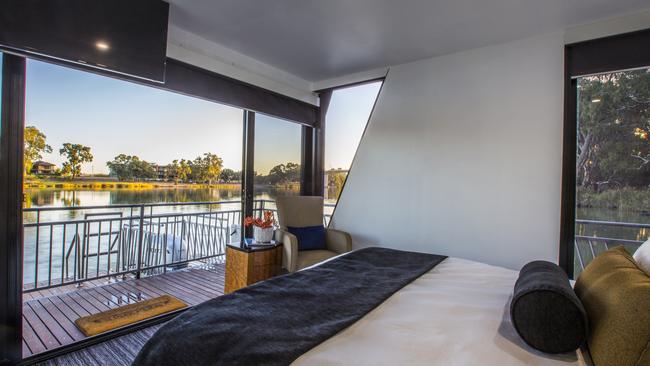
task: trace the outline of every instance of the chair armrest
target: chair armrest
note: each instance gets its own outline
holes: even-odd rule
[[[276,242],[282,242],[283,246],[282,266],[289,272],[295,272],[297,269],[298,245],[298,241],[296,236],[286,231],[279,229],[277,229],[274,234]]]
[[[331,229],[326,229],[326,237],[325,237],[327,249],[340,254],[348,252],[352,250],[352,239],[350,234],[339,230]]]

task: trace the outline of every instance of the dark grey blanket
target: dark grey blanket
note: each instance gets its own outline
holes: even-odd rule
[[[353,252],[310,269],[277,277],[203,303],[188,310],[162,327],[145,345],[135,360],[133,365],[287,365],[309,350],[351,325],[403,287],[431,269],[447,257],[381,248],[367,248]]]

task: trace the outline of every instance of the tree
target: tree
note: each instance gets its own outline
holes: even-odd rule
[[[331,172],[328,176],[328,188],[333,189],[334,198],[338,199],[341,193],[347,176],[347,171],[342,171],[340,172]]]
[[[140,157],[121,154],[113,158],[115,159],[106,163],[112,175],[116,176],[120,181],[136,179],[148,179],[156,177],[156,172],[152,164],[138,158]]]
[[[169,180],[173,180],[177,185],[179,177],[178,176],[179,164],[178,160],[173,160],[171,164],[168,164],[167,177],[165,177]]]
[[[300,177],[301,167],[299,164],[290,162],[286,164],[285,168],[286,178],[288,182],[298,182],[300,181]]]
[[[286,168],[284,164],[280,164],[275,166],[269,171],[268,178],[268,183],[271,184],[277,184],[282,183],[286,181]]]
[[[300,182],[300,170],[301,168],[299,164],[288,162],[290,163],[284,164],[280,164],[275,166],[269,171],[268,178],[268,183],[273,184],[285,184],[291,182]]]
[[[110,175],[117,177],[117,179],[121,181],[133,178],[132,177],[132,173],[129,168],[130,156],[123,154],[118,154],[112,161],[108,161],[106,164],[110,171]]]
[[[26,174],[30,174],[34,161],[43,159],[42,153],[52,153],[52,147],[46,143],[46,135],[34,126],[27,126],[24,131],[24,166]]]
[[[129,167],[132,172],[133,177],[139,180],[147,179],[151,179],[156,177],[156,172],[152,164],[140,159],[136,156],[133,156],[129,165]]]
[[[240,173],[236,172],[231,169],[227,168],[222,170],[220,175],[219,178],[222,182],[227,183],[233,182],[234,181],[238,181],[240,178]]]
[[[177,184],[179,180],[180,181],[187,181],[189,176],[193,173],[190,164],[190,162],[184,159],[179,160],[174,160],[170,166],[169,173],[170,171],[170,176]]]
[[[191,163],[189,160],[181,159],[180,163],[179,164],[179,172],[178,174],[179,178],[183,181],[187,181],[192,173]]]
[[[192,169],[193,175],[195,180],[201,182],[207,182],[208,184],[212,184],[212,181],[217,179],[220,175],[223,166],[223,162],[221,158],[214,154],[210,153],[206,153],[201,157],[197,157],[194,161],[192,165]]]
[[[90,147],[79,144],[64,143],[62,148],[59,150],[59,154],[66,157],[67,161],[62,164],[62,175],[70,176],[72,180],[81,175],[81,165],[84,163],[92,162],[93,158]]]
[[[579,186],[599,190],[612,186],[647,187],[650,183],[650,142],[649,138],[650,128],[650,72],[646,70],[635,70],[580,78],[578,104],[579,110],[577,152],[577,182]]]

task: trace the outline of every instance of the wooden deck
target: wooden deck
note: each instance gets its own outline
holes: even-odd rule
[[[71,286],[46,290],[25,294],[23,305],[23,357],[27,357],[63,346],[86,338],[76,327],[74,322],[77,318],[166,294],[172,295],[190,305],[195,305],[223,294],[225,271],[225,265],[222,262],[199,268],[191,268],[140,279],[131,279],[110,283],[105,280],[88,281],[81,289]]]

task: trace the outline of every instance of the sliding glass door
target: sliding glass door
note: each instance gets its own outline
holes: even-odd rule
[[[221,80],[220,76],[187,68],[181,71],[194,73],[194,84],[155,85],[138,83],[12,55],[11,85],[4,91],[3,108],[9,104],[12,118],[3,118],[3,148],[14,152],[24,145],[25,154],[2,154],[3,194],[23,214],[3,209],[0,221],[21,228],[18,235],[0,225],[7,238],[2,244],[2,253],[13,256],[22,267],[14,270],[5,265],[2,272],[3,318],[2,351],[16,361],[22,358],[42,359],[73,344],[88,344],[166,319],[168,315],[89,337],[74,323],[77,319],[169,294],[191,306],[223,294],[225,245],[239,237],[242,218],[243,153],[251,147],[257,151],[246,169],[256,170],[254,196],[246,200],[259,208],[274,209],[273,200],[279,195],[297,195],[312,172],[304,175],[300,166],[306,150],[302,124],[220,104],[205,96],[205,85]],[[221,89],[214,96],[239,101],[242,93],[260,97],[260,90],[234,87],[233,98]],[[258,117],[250,135],[255,137],[254,144],[242,139],[246,116]],[[196,92],[208,99],[189,97]]]

